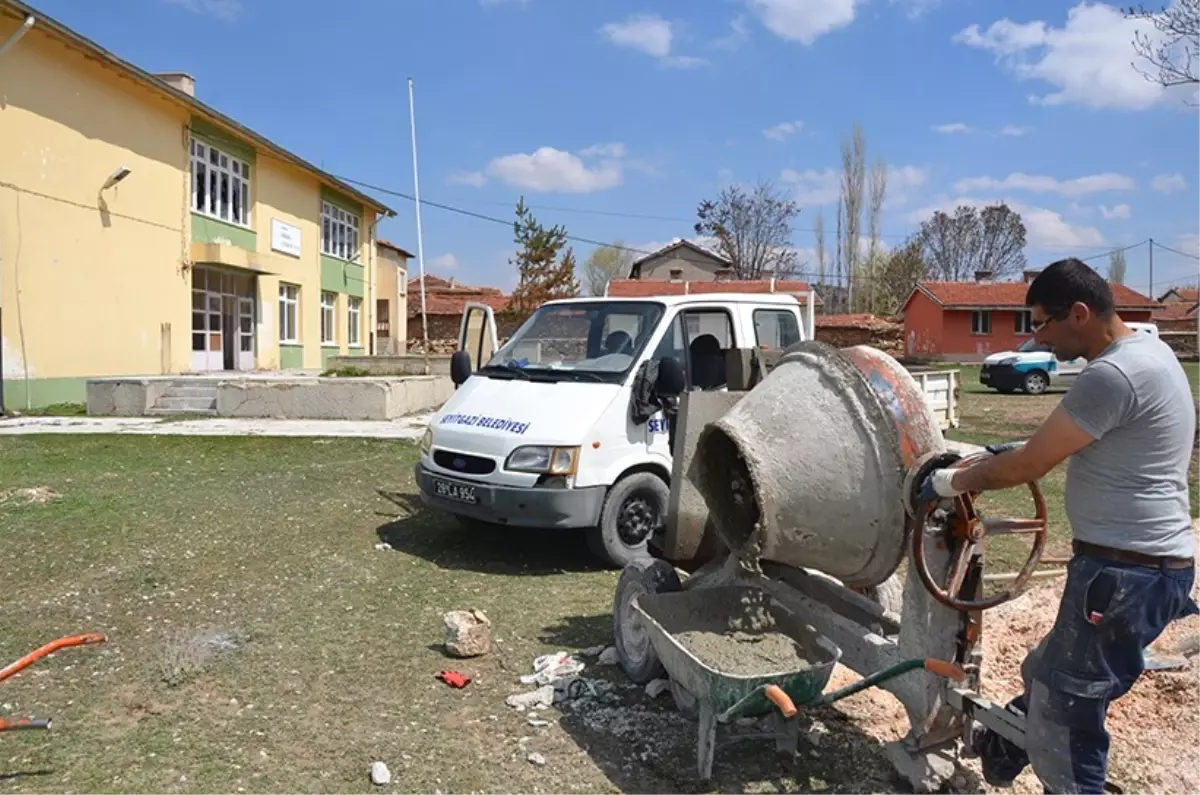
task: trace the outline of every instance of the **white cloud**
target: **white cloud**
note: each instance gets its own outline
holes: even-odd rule
[[[1051,177],[1015,172],[1001,179],[988,176],[973,177],[960,180],[954,186],[955,190],[961,193],[985,190],[1006,191],[1017,190],[1038,193],[1055,193],[1068,197],[1076,197],[1099,192],[1110,191],[1132,190],[1136,188],[1136,183],[1132,178],[1125,175],[1109,172],[1066,180],[1061,180]]]
[[[763,135],[769,139],[782,142],[789,136],[801,130],[803,126],[803,121],[795,120],[797,121],[785,121],[763,130]]]
[[[625,154],[624,145],[617,143],[588,146],[576,154],[550,147],[541,147],[532,153],[516,153],[495,158],[486,166],[486,173],[515,187],[536,192],[588,193],[611,189],[622,182],[622,159]],[[585,159],[592,160],[601,158],[593,164],[585,163]]]
[[[1100,204],[1099,209],[1102,217],[1107,220],[1128,220],[1131,216],[1131,208],[1129,204],[1123,203],[1110,207]]]
[[[1029,132],[1030,128],[1009,124],[1005,124],[999,132],[1000,135],[1005,136],[1014,136],[1012,137],[1023,136]]]
[[[757,13],[764,26],[781,38],[797,41],[806,46],[811,44],[822,35],[850,24],[855,18],[855,7],[863,0],[747,0],[749,7]]]
[[[485,174],[477,172],[456,172],[450,175],[447,179],[448,184],[455,185],[463,185],[473,187],[481,187],[485,185],[487,180]]]
[[[177,5],[195,14],[211,16],[223,21],[234,21],[240,16],[244,9],[240,0],[166,0],[170,4]]]
[[[1094,227],[1070,225],[1060,213],[1044,208],[1002,198],[985,199],[969,197],[959,197],[952,200],[944,199],[933,205],[916,210],[907,216],[911,223],[918,224],[926,220],[937,210],[952,214],[958,206],[963,205],[981,208],[1003,202],[1012,210],[1020,214],[1026,229],[1027,244],[1028,248],[1088,248],[1102,246],[1105,242],[1103,234]]]
[[[1164,193],[1170,193],[1183,190],[1187,187],[1187,182],[1181,174],[1175,173],[1173,174],[1160,174],[1154,177],[1150,186],[1156,191]]]
[[[939,5],[940,0],[889,0],[893,4],[900,4],[903,8],[906,16],[910,19],[917,19],[922,16],[927,12]]]
[[[708,62],[701,58],[690,56],[673,55],[671,51],[674,37],[673,24],[657,14],[642,14],[632,14],[622,22],[613,22],[603,25],[599,31],[614,45],[637,50],[656,58],[664,65],[677,68],[690,68],[703,65]]]
[[[1182,234],[1176,240],[1176,247],[1193,257],[1200,257],[1200,235],[1194,234]]]
[[[1160,86],[1145,79],[1131,64],[1136,58],[1132,43],[1138,32],[1157,43],[1163,40],[1151,22],[1125,18],[1119,9],[1105,4],[1090,4],[1085,0],[1068,11],[1066,24],[1060,29],[1042,20],[1020,23],[1004,18],[982,30],[976,23],[955,34],[952,41],[995,53],[997,61],[1021,80],[1041,81],[1055,88],[1051,93],[1029,97],[1034,104],[1049,105],[1076,104],[1095,109],[1145,109],[1161,101],[1167,92]]]
[[[972,128],[967,124],[959,122],[945,124],[933,125],[932,130],[941,134],[946,134],[967,133],[972,132]]]
[[[430,260],[428,264],[430,269],[436,271],[451,271],[459,269],[459,263],[454,254],[448,252],[437,256]]]
[[[835,204],[839,198],[842,174],[840,170],[829,168],[822,170],[807,169],[801,172],[786,167],[780,174],[780,181],[793,186],[795,193],[795,200],[803,207]],[[887,201],[889,205],[906,200],[909,192],[925,183],[927,179],[927,171],[915,166],[889,166],[887,185]]]
[[[713,42],[713,46],[719,49],[732,52],[738,50],[749,41],[749,32],[744,15],[739,15],[729,22],[730,31],[728,35],[717,39]]]

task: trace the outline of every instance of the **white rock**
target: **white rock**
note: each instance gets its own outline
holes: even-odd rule
[[[527,756],[527,760],[533,764],[540,766],[546,765],[547,761],[543,755],[537,752],[532,752]]]
[[[377,761],[372,764],[370,774],[371,781],[376,785],[384,785],[391,782],[391,774],[386,764],[381,761]]]
[[[537,719],[530,717],[532,718],[527,719],[527,723],[531,726],[539,728],[549,726],[550,722],[546,720],[542,719]]]
[[[491,622],[481,610],[452,611],[445,614],[443,618],[445,627],[445,647],[450,654],[459,657],[474,657],[490,652],[492,645]]]
[[[597,663],[600,665],[616,665],[619,661],[619,656],[616,647],[611,646],[604,649],[604,650],[599,656]]]
[[[379,551],[384,551],[392,549],[391,545],[386,542],[379,542],[375,544],[374,548]]]
[[[666,692],[670,689],[670,682],[666,679],[654,679],[647,684],[645,688],[646,694],[651,698],[656,698]]]
[[[525,693],[512,695],[506,698],[506,704],[520,711],[528,709],[543,709],[552,706],[555,700],[555,685],[544,685],[536,690]]]

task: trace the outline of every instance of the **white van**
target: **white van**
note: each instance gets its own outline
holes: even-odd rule
[[[717,293],[643,298],[582,298],[553,301],[541,306],[498,351],[490,307],[468,304],[463,318],[455,393],[436,413],[420,444],[420,458],[413,471],[424,502],[468,521],[503,526],[584,529],[595,552],[617,566],[647,555],[646,541],[663,518],[668,504],[671,461],[668,411],[671,391],[725,388],[725,351],[734,348],[783,348],[813,337],[812,297],[804,306],[793,295]],[[660,378],[678,380],[665,386]]]
[[[1058,359],[1048,346],[1039,344],[1031,337],[1015,350],[988,355],[983,362],[980,373],[981,384],[1004,393],[1012,393],[1019,389],[1028,394],[1041,394],[1051,386],[1068,386],[1078,377],[1088,362],[1083,356],[1068,360]],[[1154,323],[1126,322],[1127,326],[1135,332],[1158,336],[1158,328]]]

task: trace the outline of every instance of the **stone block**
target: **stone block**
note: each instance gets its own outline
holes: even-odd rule
[[[479,656],[490,652],[492,647],[491,622],[481,610],[464,611],[449,611],[444,615],[445,635],[445,647],[448,653],[454,656],[463,658]]]

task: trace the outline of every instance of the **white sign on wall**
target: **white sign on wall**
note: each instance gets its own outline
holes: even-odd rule
[[[297,257],[301,257],[301,231],[299,227],[285,222],[277,218],[271,218],[271,246],[272,250]]]

